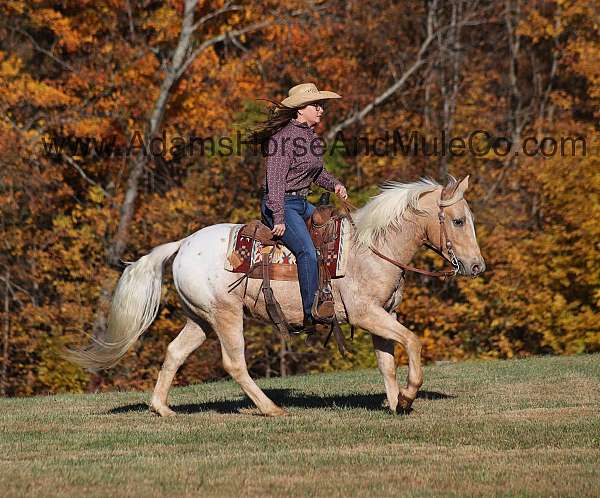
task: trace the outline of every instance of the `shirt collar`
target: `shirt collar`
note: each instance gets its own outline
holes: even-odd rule
[[[312,127],[308,126],[308,124],[304,122],[300,122],[298,121],[294,118],[292,118],[289,122],[298,127],[314,131]]]

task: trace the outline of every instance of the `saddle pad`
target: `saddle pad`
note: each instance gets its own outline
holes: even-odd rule
[[[243,225],[239,224],[233,226],[230,231],[228,244],[227,255],[224,268],[229,271],[236,273],[246,273],[255,264],[255,269],[249,278],[262,278],[262,271],[260,267],[262,246],[260,242],[240,233]],[[350,234],[350,224],[346,218],[334,218],[336,239],[329,243],[328,257],[326,262],[331,278],[342,278],[345,273]],[[274,247],[270,256],[270,279],[275,280],[297,280],[297,265],[295,257],[288,248],[281,244]]]

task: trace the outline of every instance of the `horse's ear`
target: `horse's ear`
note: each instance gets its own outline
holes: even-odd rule
[[[468,184],[469,174],[459,183],[454,177],[450,177],[450,181],[442,190],[441,197],[441,201],[449,201],[455,199],[461,199],[468,188]]]
[[[458,181],[452,176],[449,176],[449,180],[447,184],[443,187],[441,195],[441,200],[448,200],[453,198],[456,192],[459,185]]]
[[[471,175],[467,175],[459,184],[456,191],[459,192],[460,192],[461,197],[463,196],[465,192],[468,188],[468,184],[469,176]]]

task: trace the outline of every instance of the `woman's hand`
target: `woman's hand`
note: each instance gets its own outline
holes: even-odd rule
[[[336,194],[343,199],[347,199],[348,196],[347,193],[345,186],[341,184],[337,184],[335,188],[335,194]]]
[[[275,236],[281,237],[284,234],[285,230],[285,224],[275,224],[272,230],[272,234]]]

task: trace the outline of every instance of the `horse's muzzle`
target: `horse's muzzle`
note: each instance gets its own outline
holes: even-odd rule
[[[459,273],[464,276],[476,277],[485,271],[486,267],[484,259],[480,257],[466,264],[462,259],[459,259]]]
[[[485,271],[486,267],[484,259],[480,257],[477,261],[472,264],[470,270],[470,276],[475,277],[479,275]]]

